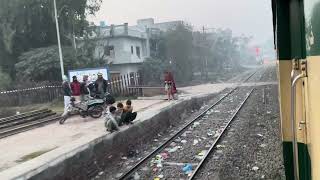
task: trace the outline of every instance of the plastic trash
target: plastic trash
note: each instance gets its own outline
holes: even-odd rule
[[[116,173],[116,178],[120,178],[123,174],[124,173],[118,173],[117,175]]]
[[[161,180],[159,179],[161,178],[158,177],[154,178],[154,180]]]
[[[155,157],[156,160],[161,160],[162,158],[162,156],[160,155],[156,155],[156,159]]]
[[[206,153],[206,151],[204,150],[202,151],[199,153],[198,152],[198,156],[204,156]]]
[[[165,176],[161,174],[157,176],[159,177],[157,178],[161,178],[160,179],[164,177]]]
[[[205,137],[204,137],[200,137],[204,140],[208,139]]]
[[[188,164],[190,163],[186,164],[185,165],[182,169],[185,174],[190,174],[192,171],[192,164]]]
[[[254,171],[260,170],[259,169],[259,167],[255,166],[251,169]]]
[[[194,122],[192,127],[195,128],[201,124],[198,122]]]
[[[120,158],[123,160],[127,160],[127,158],[128,157],[124,156]]]
[[[263,148],[267,146],[267,144],[261,144],[261,145],[259,146]]]
[[[170,146],[175,147],[177,144],[175,142],[171,142],[170,145]]]
[[[187,143],[187,140],[181,140],[182,145],[183,144]]]
[[[152,170],[153,172],[157,172],[158,170],[158,168],[153,168]]]
[[[167,159],[169,157],[167,153],[162,153],[160,154],[163,160]]]
[[[193,141],[193,145],[197,145],[199,141],[196,139]]]
[[[224,145],[217,145],[217,148],[224,148],[226,146]]]
[[[181,138],[179,136],[178,138],[173,141],[177,143],[181,142]]]
[[[201,160],[203,159],[206,153],[206,151],[204,150],[200,152],[195,156],[196,159]]]
[[[175,152],[180,148],[182,147],[180,146],[176,146],[168,150],[169,153],[171,153]]]
[[[264,136],[261,134],[257,134],[257,136],[262,137]]]
[[[136,172],[134,175],[133,179],[136,180],[140,180],[140,175]]]

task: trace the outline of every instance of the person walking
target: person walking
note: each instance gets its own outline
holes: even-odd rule
[[[108,84],[107,80],[104,79],[102,73],[98,73],[98,77],[96,81],[95,80],[95,85],[96,95],[101,98],[103,98],[106,92],[107,92],[107,88]]]
[[[176,89],[172,73],[167,71],[166,71],[164,76],[165,90],[168,97],[169,102],[172,99],[170,98],[174,99],[174,92],[176,92]]]
[[[79,102],[81,101],[80,97],[81,93],[80,88],[80,82],[78,81],[76,76],[71,77],[73,78],[73,81],[70,85],[72,93],[72,95],[78,103]]]
[[[70,103],[70,99],[72,94],[70,86],[68,79],[68,77],[64,75],[63,77],[63,81],[62,85],[64,97],[64,111],[63,115],[65,115],[67,113],[68,107]]]

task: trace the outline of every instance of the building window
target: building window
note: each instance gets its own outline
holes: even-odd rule
[[[136,55],[140,58],[141,58],[140,51],[140,47],[137,46],[136,49]]]
[[[114,50],[114,46],[105,46],[105,55],[108,56],[114,57],[115,53]]]
[[[135,47],[131,46],[131,54],[134,54],[134,48]]]

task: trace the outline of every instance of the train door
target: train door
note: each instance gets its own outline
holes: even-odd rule
[[[283,154],[286,176],[287,180],[296,180],[300,179],[306,180],[311,179],[310,140],[310,133],[308,129],[309,122],[309,108],[310,102],[308,89],[310,90],[308,86],[306,52],[307,47],[306,38],[306,28],[304,8],[304,0],[289,0],[285,1],[281,0],[273,0],[272,2],[275,38],[278,60],[279,97],[281,117],[281,124],[283,144]]]

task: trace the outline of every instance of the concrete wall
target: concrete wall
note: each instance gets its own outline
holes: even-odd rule
[[[97,42],[98,45],[95,51],[95,55],[97,58],[102,56],[104,52],[104,47],[108,45],[110,46],[114,46],[114,57],[107,57],[112,59],[112,63],[114,64],[135,63],[141,63],[147,57],[148,57],[147,45],[147,41],[146,39],[142,39],[126,37],[114,37],[116,38],[102,39]],[[140,59],[137,55],[136,47],[140,47]],[[133,55],[131,52],[131,46],[133,46]]]
[[[66,159],[61,158],[57,163],[47,162],[50,164],[45,168],[33,169],[32,172],[25,173],[24,176],[19,176],[16,178],[26,179],[25,177],[35,180],[40,180],[47,179],[45,180],[55,179],[59,180],[70,179],[78,180],[83,179],[89,179],[95,176],[98,172],[98,167],[102,169],[107,166],[110,159],[107,158],[111,156],[119,156],[119,154],[128,152],[129,148],[138,141],[145,141],[151,139],[159,133],[166,130],[171,125],[177,125],[181,121],[182,117],[177,116],[177,114],[182,115],[191,110],[197,110],[209,99],[216,95],[209,95],[204,96],[184,99],[183,101],[178,101],[174,104],[161,110],[155,112],[151,112],[143,117],[145,118],[137,122],[129,128],[123,129],[119,132],[103,136],[98,138],[86,145],[72,151],[73,155],[71,156],[64,156]],[[17,172],[18,174],[23,172]]]
[[[110,71],[117,72],[121,73],[119,74],[122,75],[126,75],[133,72],[135,73],[138,72],[140,64],[114,64],[109,66]]]

